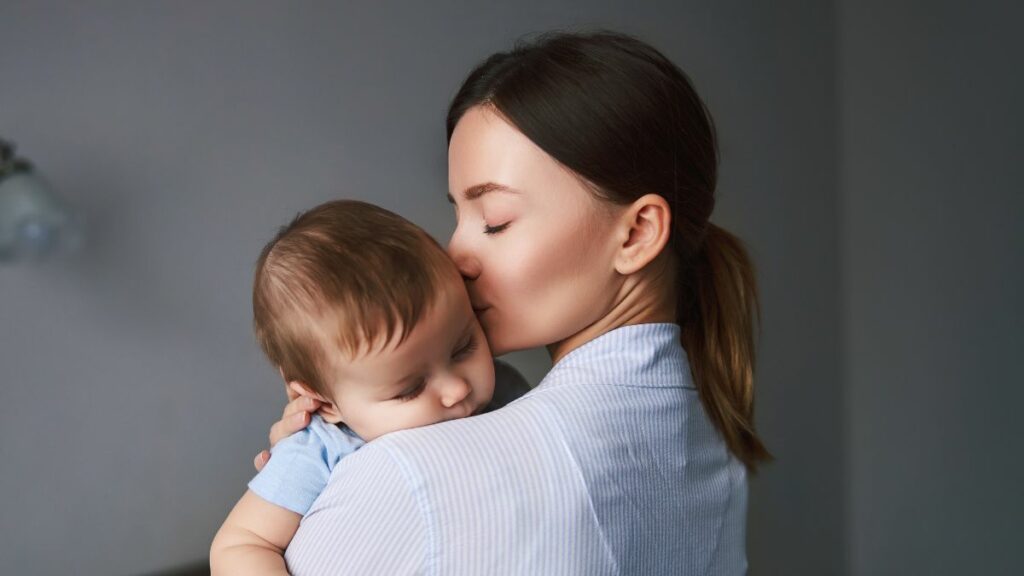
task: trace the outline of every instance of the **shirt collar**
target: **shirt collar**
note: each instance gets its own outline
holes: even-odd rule
[[[680,343],[681,330],[678,324],[670,323],[648,323],[620,327],[599,336],[568,353],[549,372],[536,389],[549,388],[567,383],[581,383],[641,387],[694,388],[687,356]]]

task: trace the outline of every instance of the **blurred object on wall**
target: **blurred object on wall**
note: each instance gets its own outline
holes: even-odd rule
[[[58,197],[27,160],[15,156],[15,145],[0,138],[0,264],[22,261],[39,261],[54,255],[71,253],[81,245],[81,226],[78,218]]]

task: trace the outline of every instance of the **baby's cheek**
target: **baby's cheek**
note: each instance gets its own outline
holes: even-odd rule
[[[427,400],[423,398],[418,398],[417,400],[410,402],[405,411],[395,421],[395,430],[408,429],[420,427],[436,423],[441,420],[436,403]]]
[[[481,402],[489,402],[493,396],[495,384],[495,376],[493,368],[493,361],[489,356],[487,359],[488,365],[482,368],[481,377],[482,385],[483,389],[481,391]]]

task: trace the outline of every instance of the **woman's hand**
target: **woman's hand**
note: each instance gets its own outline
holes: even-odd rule
[[[271,448],[280,440],[307,427],[310,421],[311,414],[321,407],[321,402],[313,397],[303,395],[302,387],[297,382],[290,382],[286,388],[286,392],[289,401],[286,405],[281,419],[272,425],[269,434],[269,441]],[[269,450],[262,450],[254,459],[254,465],[258,472],[262,469],[271,456]]]

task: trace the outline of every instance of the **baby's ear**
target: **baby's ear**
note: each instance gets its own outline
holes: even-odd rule
[[[337,424],[342,422],[342,418],[340,412],[337,407],[333,402],[329,402],[325,400],[317,412],[326,423]]]
[[[289,383],[289,387],[301,396],[310,397],[318,400],[321,404],[315,413],[319,414],[324,421],[335,424],[342,421],[340,413],[335,404],[324,396],[315,392],[308,386],[300,382],[294,381]]]

